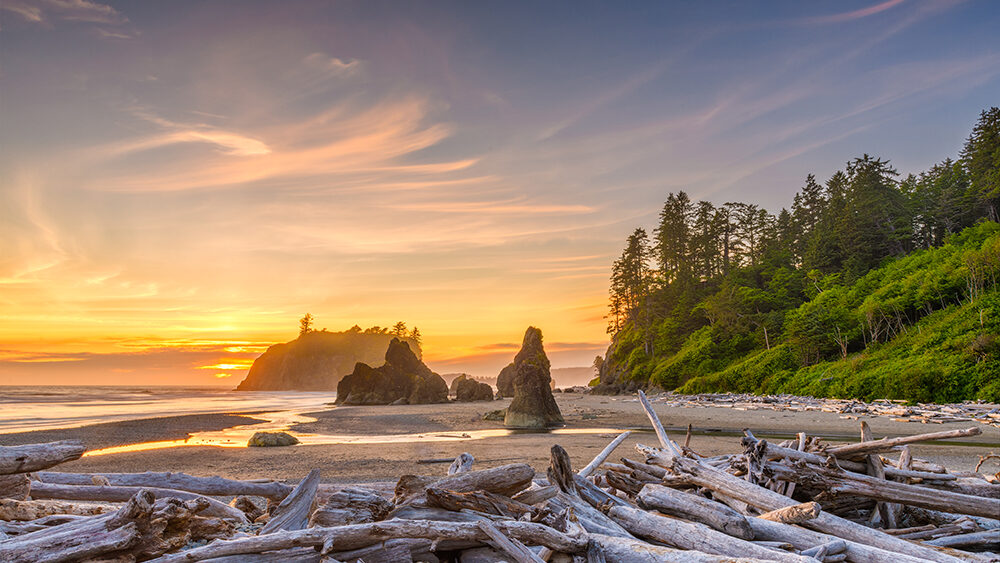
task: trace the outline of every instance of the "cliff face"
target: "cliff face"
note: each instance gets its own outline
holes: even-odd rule
[[[247,376],[238,386],[236,390],[251,391],[265,390],[326,391],[335,391],[340,380],[346,375],[351,373],[355,365],[360,362],[380,366],[393,336],[388,334],[369,334],[357,332],[334,332],[312,331],[290,342],[273,345],[263,354],[255,360]],[[404,339],[419,358],[420,354],[419,344],[409,339]]]

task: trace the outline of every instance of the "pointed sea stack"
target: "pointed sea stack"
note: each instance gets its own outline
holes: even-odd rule
[[[336,404],[357,405],[374,405],[396,403],[420,404],[448,402],[448,387],[442,377],[432,371],[416,357],[407,343],[393,337],[385,354],[385,364],[377,368],[358,362],[353,372],[338,383]]]
[[[519,428],[544,428],[564,423],[564,421],[551,391],[550,363],[545,354],[542,344],[542,335],[540,330],[534,327],[529,327],[525,334],[521,349],[516,356],[513,363],[513,399],[507,410],[504,422],[505,426]]]

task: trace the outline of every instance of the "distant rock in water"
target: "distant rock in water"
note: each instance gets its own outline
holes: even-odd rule
[[[242,391],[267,391],[284,390],[307,391],[335,391],[342,377],[350,373],[358,362],[374,365],[380,365],[392,338],[391,334],[367,333],[356,329],[343,332],[311,331],[290,342],[271,346],[255,360],[247,376],[236,389]],[[420,354],[419,345],[411,339],[403,339],[415,349],[418,358]]]
[[[458,377],[453,381],[452,386],[455,390],[456,400],[460,402],[486,401],[490,401],[494,400],[494,395],[492,387],[489,384],[477,381],[463,374]]]
[[[551,390],[550,363],[543,349],[541,331],[534,327],[528,327],[524,337],[522,347],[514,359],[513,399],[507,410],[504,422],[507,427],[528,428],[544,428],[560,424],[564,422]]]
[[[381,367],[375,368],[360,362],[355,365],[353,373],[344,377],[337,386],[337,404],[357,405],[404,404],[444,403],[448,401],[448,387],[443,378],[429,369],[411,350],[407,343],[393,337],[385,354],[385,362]]]
[[[250,447],[270,447],[289,446],[298,444],[299,440],[295,437],[285,432],[256,432],[250,439],[247,445]]]

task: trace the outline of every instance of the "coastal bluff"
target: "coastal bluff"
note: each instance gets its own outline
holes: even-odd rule
[[[357,330],[330,332],[324,330],[306,332],[290,342],[272,345],[255,360],[247,376],[237,387],[237,391],[336,391],[342,378],[353,371],[356,364],[381,365],[390,343],[394,338],[392,334],[364,332]],[[409,338],[402,339],[418,359],[421,355],[421,349],[417,342]]]

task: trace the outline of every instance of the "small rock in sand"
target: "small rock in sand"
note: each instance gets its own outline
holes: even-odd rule
[[[248,447],[265,447],[288,446],[298,444],[299,440],[293,436],[285,432],[256,432],[248,442]]]

